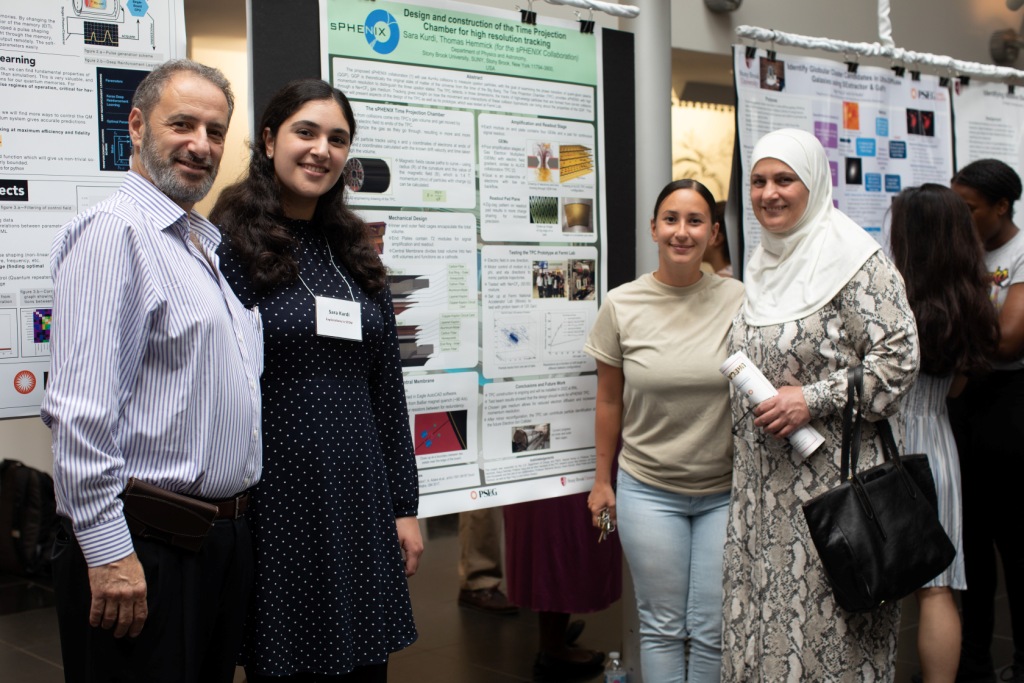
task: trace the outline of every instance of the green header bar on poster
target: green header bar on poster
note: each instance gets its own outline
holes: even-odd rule
[[[595,36],[560,27],[522,24],[510,10],[508,19],[393,2],[357,3],[350,0],[327,0],[328,50],[331,55],[388,61],[434,67],[499,74],[596,86]]]

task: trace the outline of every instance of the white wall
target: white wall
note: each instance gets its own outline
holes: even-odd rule
[[[697,51],[726,54],[735,40],[734,27],[741,25],[757,26],[793,33],[859,42],[874,42],[878,40],[877,2],[873,0],[746,0],[736,12],[717,15],[706,10],[703,0],[673,0],[672,46]],[[899,48],[951,56],[964,60],[991,63],[988,50],[988,40],[993,31],[1009,28],[1019,30],[1024,12],[1012,12],[1006,9],[1004,0],[890,0],[893,40]],[[635,3],[642,8],[644,0]]]

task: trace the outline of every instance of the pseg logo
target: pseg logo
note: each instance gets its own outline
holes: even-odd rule
[[[395,50],[399,42],[400,32],[397,21],[393,15],[383,9],[375,9],[368,14],[364,23],[364,31],[365,37],[371,49],[379,54],[389,54]]]
[[[475,501],[478,498],[482,498],[493,497],[498,495],[497,489],[492,488],[490,489],[486,489],[474,490],[470,491],[470,498]]]

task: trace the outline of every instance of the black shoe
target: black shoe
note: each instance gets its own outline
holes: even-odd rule
[[[565,644],[568,646],[573,646],[577,641],[585,627],[585,622],[582,620],[574,620],[568,624],[565,634]]]
[[[538,653],[533,668],[534,681],[547,682],[584,680],[602,673],[605,656],[604,653],[595,651],[588,661],[579,661],[565,660],[551,657],[543,653]]]
[[[492,614],[509,616],[518,614],[519,608],[510,602],[505,594],[497,587],[474,590],[460,589],[458,600],[460,606],[478,610]]]
[[[1024,683],[1024,667],[1015,666],[1011,665],[1011,666],[1002,671],[999,676],[999,681],[1010,683]]]

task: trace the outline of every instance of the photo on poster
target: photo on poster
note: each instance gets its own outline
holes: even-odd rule
[[[561,217],[563,234],[572,234],[585,233],[590,234],[594,232],[593,215],[593,198],[565,197],[562,201]]]
[[[594,163],[592,151],[589,147],[581,145],[561,145],[559,149],[560,159],[560,182],[564,184],[594,173]]]
[[[529,205],[530,223],[536,225],[549,225],[558,223],[558,197],[554,196],[529,196]]]
[[[517,426],[512,428],[511,443],[511,453],[517,453],[531,451],[547,450],[551,448],[551,441],[550,437],[551,429],[549,423]]]
[[[530,173],[530,181],[544,183],[557,183],[559,179],[559,147],[550,142],[528,141],[527,146],[526,162]]]
[[[468,410],[453,410],[451,411],[415,414],[413,418],[414,428],[414,451],[416,456],[421,456],[460,451],[464,451],[468,448],[467,436]]]
[[[50,335],[52,323],[52,307],[44,308],[25,308],[21,310],[21,328],[23,336],[21,342],[21,357],[41,357],[50,355]]]
[[[846,175],[845,179],[846,185],[860,185],[863,183],[862,168],[862,159],[854,157],[850,157],[845,159],[845,167]]]
[[[760,60],[760,87],[767,90],[782,91],[785,86],[785,64],[782,60],[770,59],[763,57]]]
[[[127,123],[135,90],[143,78],[147,75],[148,71],[98,67],[96,71],[97,91],[97,120],[99,131],[99,149],[100,170],[107,171],[125,172],[129,170],[132,153],[132,145]]]
[[[381,194],[390,191],[392,181],[391,168],[387,159],[350,157],[343,171],[344,182],[348,190],[352,192],[357,192]]]
[[[925,110],[920,110],[920,119],[921,123],[920,126],[922,135],[930,137],[934,137],[935,133],[935,124],[934,120],[935,116],[933,111]]]
[[[596,301],[596,261],[589,259],[569,260],[569,270],[570,274],[569,285],[569,298],[575,301]]]
[[[860,106],[857,102],[849,101],[842,102],[843,118],[843,125],[846,130],[860,130]]]
[[[567,263],[563,261],[554,262],[542,261],[533,261],[533,298],[538,299],[565,298],[566,294],[565,288],[567,268]]]
[[[908,135],[925,135],[925,127],[922,121],[921,111],[908,109],[906,112],[906,131]]]

